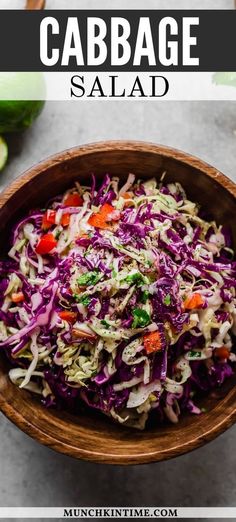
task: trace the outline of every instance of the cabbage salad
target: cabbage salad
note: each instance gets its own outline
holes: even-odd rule
[[[119,179],[105,175],[102,184],[97,188],[93,176],[91,186],[82,186],[78,183],[64,194],[50,201],[46,208],[32,211],[17,223],[12,233],[12,241],[8,259],[1,262],[0,323],[0,345],[11,362],[10,380],[20,388],[29,390],[39,395],[45,406],[55,406],[78,414],[87,408],[99,410],[121,424],[143,429],[149,416],[158,422],[168,419],[175,424],[182,412],[202,413],[195,400],[221,384],[233,373],[232,364],[235,360],[232,345],[236,313],[236,264],[229,229],[208,220],[197,204],[187,199],[185,192],[179,183],[164,184],[164,175],[159,183],[154,179],[135,181],[135,176],[131,173],[124,185],[119,187]]]

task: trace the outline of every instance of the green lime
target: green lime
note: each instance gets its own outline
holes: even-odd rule
[[[213,75],[213,83],[215,83],[217,85],[226,85],[235,87],[236,85],[236,73],[234,72],[218,72]]]
[[[7,72],[0,72],[0,133],[20,131],[29,127],[40,113],[44,105],[44,100],[46,96],[46,92],[44,78],[41,73],[33,72],[19,72],[15,73]]]
[[[6,142],[5,142],[4,138],[0,136],[0,171],[3,169],[7,161],[8,155],[8,147]]]
[[[12,101],[0,100],[0,132],[5,133],[19,131],[23,130],[29,127],[37,117],[40,113],[43,107],[44,103],[43,101]]]

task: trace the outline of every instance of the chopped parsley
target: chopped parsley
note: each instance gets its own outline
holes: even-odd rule
[[[125,282],[130,283],[137,284],[135,285],[140,286],[145,282],[144,277],[140,272],[136,272],[136,273],[129,275],[124,279]]]
[[[58,230],[55,235],[55,239],[57,239],[58,240],[61,234],[61,232],[62,231]]]
[[[170,294],[166,294],[166,295],[163,300],[163,303],[167,306],[169,306],[171,303],[171,296]]]
[[[73,295],[73,299],[77,302],[82,302],[80,300],[81,298],[79,294],[74,293]]]
[[[197,358],[201,357],[201,351],[190,351],[186,354],[190,357],[193,358]]]
[[[132,313],[134,320],[133,318],[132,328],[136,328],[141,327],[141,328],[147,326],[150,322],[150,315],[144,310],[140,308],[135,308]]]
[[[90,297],[85,295],[80,296],[79,294],[75,294],[75,296],[74,296],[77,302],[78,302],[85,306],[89,306],[88,305],[90,302]]]
[[[146,303],[150,295],[149,291],[148,290],[144,290],[142,293],[141,297],[141,301],[143,304],[147,304]]]
[[[105,320],[101,320],[101,324],[106,328],[109,328],[110,326],[110,324]]]
[[[87,286],[94,285],[100,280],[101,276],[97,271],[91,271],[81,275],[77,280],[77,284],[80,286]]]

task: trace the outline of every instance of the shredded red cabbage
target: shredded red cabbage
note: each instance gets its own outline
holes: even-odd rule
[[[165,185],[154,180],[136,181],[132,173],[124,186],[120,187],[117,179],[106,174],[102,183],[98,189],[93,175],[91,188],[77,185],[65,194],[50,201],[45,209],[36,209],[21,219],[12,232],[12,243],[8,258],[0,263],[0,345],[11,361],[10,379],[18,386],[39,394],[45,406],[62,408],[77,412],[83,405],[100,411],[125,425],[143,429],[150,414],[160,422],[166,418],[175,423],[182,412],[201,413],[198,403],[198,397],[221,385],[233,372],[233,336],[235,332],[236,302],[236,266],[230,229],[206,219],[196,203],[189,201],[183,189],[178,183]]]

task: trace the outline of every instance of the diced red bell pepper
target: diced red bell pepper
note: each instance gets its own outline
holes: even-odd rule
[[[204,300],[200,293],[194,293],[194,294],[186,299],[183,304],[185,310],[189,310],[201,308],[204,303]]]
[[[105,229],[109,229],[112,227],[107,223],[109,214],[110,214],[115,211],[114,207],[111,205],[107,203],[105,203],[100,209],[97,213],[92,214],[88,220],[88,224],[97,228]]]
[[[103,215],[104,219],[107,219],[108,215],[112,213],[113,211],[114,213],[115,208],[110,204],[108,203],[104,203],[106,204],[103,204],[99,212],[99,213]]]
[[[215,352],[217,358],[225,360],[223,359],[229,359],[230,353],[228,349],[226,347],[222,346],[222,347],[216,349]]]
[[[63,227],[65,227],[69,225],[70,221],[70,214],[68,213],[64,213],[61,218],[61,221],[60,222]]]
[[[42,224],[42,228],[43,230],[47,230],[52,227],[51,226],[56,224],[56,211],[54,210],[47,210],[43,217]],[[70,214],[68,213],[64,213],[61,218],[60,223],[63,227],[65,227],[69,225],[70,221]]]
[[[55,238],[52,233],[48,233],[48,234],[43,235],[40,239],[35,249],[36,253],[42,255],[50,253],[57,245],[57,242]]]
[[[23,293],[24,292],[20,291],[16,293],[13,292],[11,295],[11,299],[13,303],[18,303],[23,302],[25,298]]]
[[[64,320],[72,324],[76,322],[77,316],[76,312],[65,310],[62,311],[58,313],[58,314],[62,320]]]
[[[74,194],[69,194],[65,199],[63,203],[65,207],[79,207],[83,205],[83,200],[81,196],[77,193],[72,193]]]
[[[125,208],[129,207],[132,199],[132,197],[131,193],[127,192],[125,193],[124,194],[123,192],[122,197],[125,201],[124,206]]]
[[[146,351],[148,354],[151,353],[159,351],[162,349],[161,334],[157,331],[153,332],[152,332],[145,335],[143,339],[144,339],[144,347]]]
[[[131,195],[129,192],[126,192],[122,194],[122,198],[128,200],[129,198],[130,200],[132,196]]]
[[[88,224],[91,226],[102,229],[111,229],[111,226],[104,220],[103,216],[97,214],[92,214],[88,220]]]
[[[42,225],[42,229],[44,230],[48,230],[54,223],[55,225],[56,211],[54,210],[47,210],[45,214],[43,216]]]

